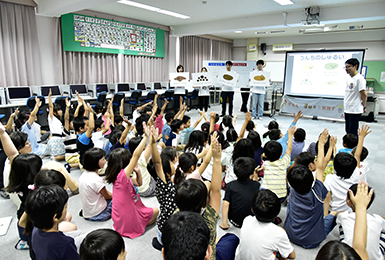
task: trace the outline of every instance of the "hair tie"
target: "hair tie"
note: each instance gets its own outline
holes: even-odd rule
[[[35,185],[34,184],[30,184],[29,186],[28,184],[28,189],[33,191],[34,189],[35,191]]]

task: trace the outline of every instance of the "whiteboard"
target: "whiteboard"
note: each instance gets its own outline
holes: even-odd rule
[[[265,68],[262,69],[265,71],[270,72],[271,77],[271,81],[276,82],[282,82],[284,81],[285,63],[284,61],[280,62],[274,61],[266,61],[266,65]]]

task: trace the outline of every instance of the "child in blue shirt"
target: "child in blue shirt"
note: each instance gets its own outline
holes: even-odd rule
[[[77,139],[76,143],[77,147],[77,150],[79,154],[79,160],[80,164],[83,164],[83,157],[85,153],[88,149],[93,148],[94,146],[92,139],[91,139],[94,128],[94,114],[92,108],[89,103],[86,107],[86,108],[89,113],[89,118],[82,116],[77,116],[73,121],[73,125],[75,130],[77,134]]]
[[[309,166],[297,165],[290,169],[287,176],[289,183],[291,187],[289,201],[287,208],[287,216],[284,225],[284,227],[290,240],[294,243],[307,248],[315,248],[321,243],[336,225],[336,218],[337,212],[332,212],[324,217],[324,201],[327,195],[328,191],[323,183],[323,173],[325,168],[324,159],[324,146],[328,139],[328,134],[326,128],[319,138],[318,153],[318,158],[316,168],[316,179],[314,183],[314,178]]]

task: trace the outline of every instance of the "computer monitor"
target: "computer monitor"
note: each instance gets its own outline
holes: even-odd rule
[[[86,85],[70,85],[71,93],[72,95],[76,95],[76,90],[79,94],[80,95],[86,95],[88,94],[87,87]]]
[[[154,89],[162,89],[161,83],[157,82],[155,82],[154,85]]]
[[[121,83],[117,84],[118,93],[119,92],[129,92],[130,90],[129,84],[127,83]]]
[[[146,90],[146,86],[145,83],[137,83],[137,89],[140,90]]]
[[[31,91],[30,87],[8,87],[7,90],[7,96],[9,101],[13,100],[28,99],[30,96],[31,98]]]
[[[41,92],[42,96],[48,96],[49,94],[50,88],[52,92],[52,96],[61,96],[61,94],[59,86],[41,86]]]
[[[96,93],[98,94],[102,92],[108,92],[108,85],[106,84],[96,84]]]

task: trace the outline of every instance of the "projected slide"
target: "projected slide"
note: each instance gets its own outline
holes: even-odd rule
[[[344,96],[346,81],[348,76],[345,70],[345,61],[351,58],[357,58],[360,62],[360,66],[359,70],[360,72],[364,54],[364,50],[351,50],[347,51],[337,50],[335,51],[317,51],[295,52],[286,52],[286,58],[284,92],[287,95],[323,97],[327,97],[340,98]]]

